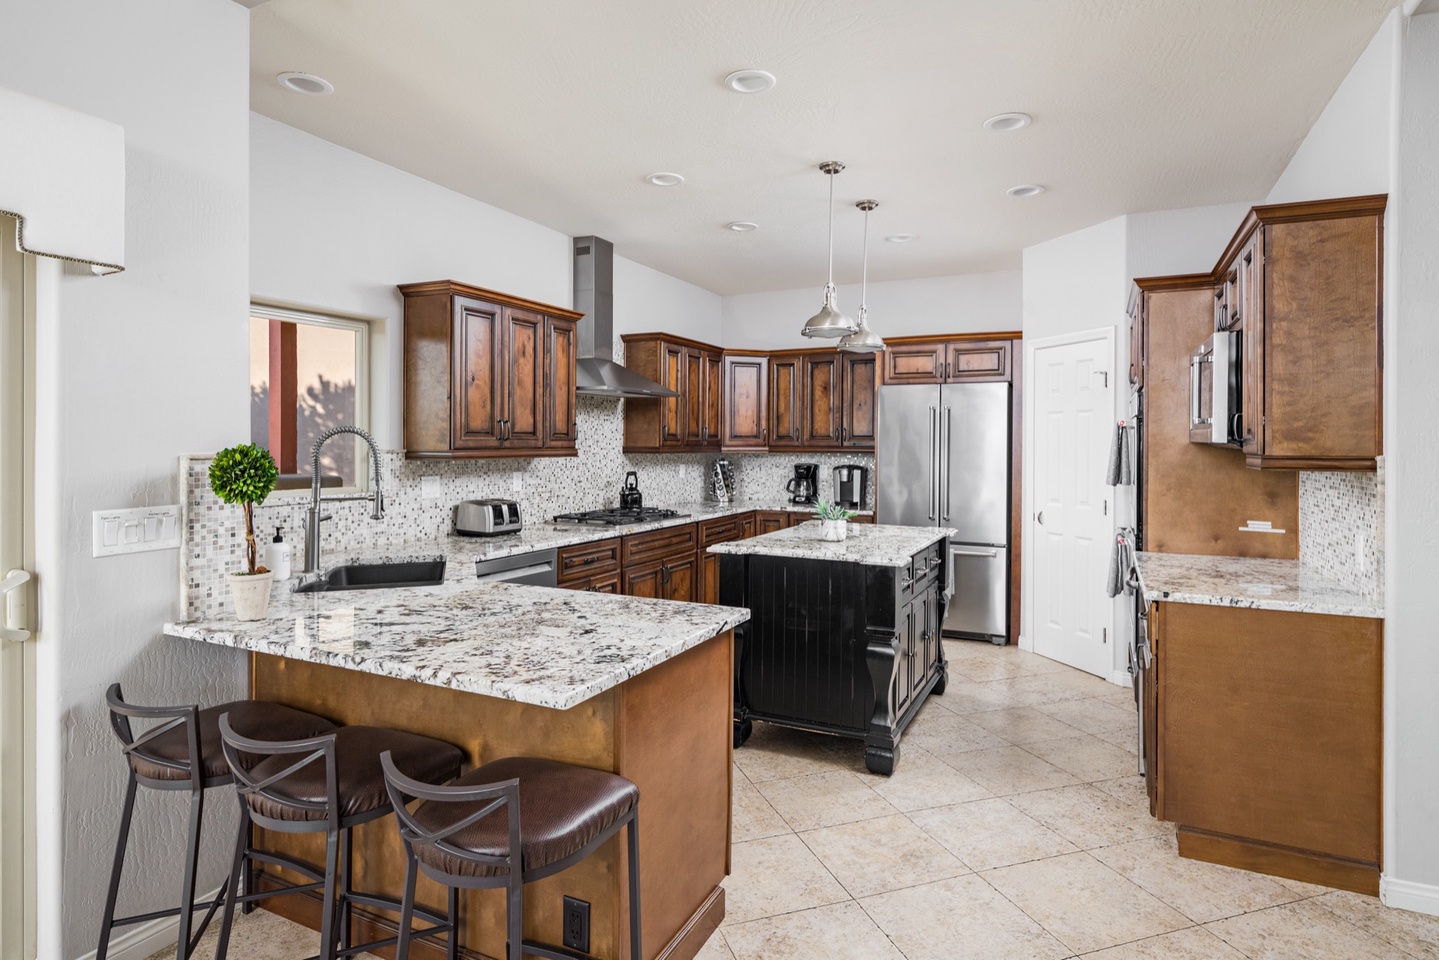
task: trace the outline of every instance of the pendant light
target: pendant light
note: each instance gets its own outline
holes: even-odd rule
[[[860,200],[855,206],[864,212],[863,255],[861,302],[857,314],[858,330],[842,338],[838,345],[838,349],[856,352],[878,352],[887,349],[884,341],[870,329],[867,323],[867,308],[866,304],[867,286],[868,217],[870,212],[879,205],[873,200]]]
[[[829,269],[828,280],[824,290],[824,299],[822,309],[807,321],[801,331],[805,337],[839,338],[855,332],[859,329],[855,321],[841,313],[835,305],[836,289],[833,280],[833,177],[844,169],[844,164],[837,161],[827,161],[819,165],[820,170],[830,178],[829,227]]]

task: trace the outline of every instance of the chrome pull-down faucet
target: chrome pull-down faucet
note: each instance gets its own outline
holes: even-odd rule
[[[312,474],[311,501],[306,513],[305,534],[305,552],[303,573],[317,573],[320,562],[320,523],[331,518],[329,514],[320,514],[321,502],[371,501],[373,505],[371,520],[383,520],[384,513],[379,456],[377,445],[369,432],[354,426],[338,426],[325,431],[317,439],[312,448]],[[370,494],[321,498],[320,452],[323,445],[331,438],[344,433],[353,434],[365,441],[369,449],[373,470],[373,489]]]

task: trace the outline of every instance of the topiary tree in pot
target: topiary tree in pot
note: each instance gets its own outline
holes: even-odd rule
[[[257,547],[254,533],[253,510],[255,504],[263,502],[275,487],[279,471],[269,451],[253,444],[242,444],[220,451],[212,461],[208,473],[211,490],[225,503],[242,505],[245,527],[245,570],[229,575],[238,619],[246,620],[262,618],[267,607],[272,577],[267,569],[257,564]]]

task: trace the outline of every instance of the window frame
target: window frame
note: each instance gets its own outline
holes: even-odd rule
[[[251,301],[249,318],[281,321],[353,332],[356,336],[355,373],[355,426],[371,433],[370,382],[370,340],[373,333],[372,322],[365,318],[278,305],[261,301]],[[349,495],[369,492],[371,474],[368,461],[368,450],[359,438],[354,437],[357,448],[356,484],[349,486],[324,488],[330,495]],[[306,489],[273,490],[266,503],[310,499],[310,490]],[[307,457],[305,464],[296,463],[298,473],[305,473],[309,462]]]

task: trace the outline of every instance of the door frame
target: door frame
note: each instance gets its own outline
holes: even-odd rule
[[[1039,380],[1035,356],[1038,350],[1103,340],[1105,346],[1104,355],[1110,359],[1110,373],[1111,408],[1118,390],[1115,378],[1118,368],[1116,326],[1112,325],[1037,339],[1024,338],[1023,431],[1022,445],[1023,449],[1023,540],[1028,546],[1021,555],[1021,599],[1022,621],[1018,645],[1023,650],[1034,653],[1034,606],[1036,594],[1034,586],[1034,564],[1038,541],[1035,507],[1035,396]],[[1101,607],[1107,611],[1107,623],[1111,661],[1116,647],[1114,606],[1112,602]],[[1115,528],[1115,510],[1109,510],[1111,541]],[[1109,665],[1102,677],[1113,680],[1114,667]]]

